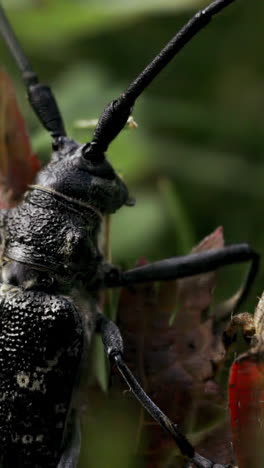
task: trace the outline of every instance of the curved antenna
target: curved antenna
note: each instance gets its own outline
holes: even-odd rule
[[[94,154],[101,152],[105,152],[112,140],[117,136],[124,126],[132,110],[135,101],[146,88],[162,70],[189,41],[210,22],[213,16],[217,14],[236,0],[215,0],[207,7],[195,14],[171,40],[135,80],[131,83],[127,89],[118,99],[113,101],[106,107],[101,116],[94,133],[93,140],[86,150],[87,158],[91,153]]]
[[[26,86],[28,97],[31,105],[34,111],[43,125],[51,134],[53,138],[57,138],[60,136],[66,136],[64,125],[56,100],[50,88],[44,84],[40,83],[37,75],[34,71],[30,63],[16,37],[3,9],[2,5],[0,3],[0,32],[12,55],[21,73]]]

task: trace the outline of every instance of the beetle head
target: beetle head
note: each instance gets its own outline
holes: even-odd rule
[[[100,154],[91,152],[90,143],[82,145],[66,137],[61,137],[54,141],[51,162],[40,172],[37,180],[37,184],[50,188],[62,194],[77,200],[88,203],[96,208],[103,214],[113,213],[123,205],[130,205],[131,203],[126,185],[117,174],[103,153]]]

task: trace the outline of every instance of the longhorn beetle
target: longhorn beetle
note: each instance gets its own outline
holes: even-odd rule
[[[39,172],[34,185],[30,185],[20,205],[1,213],[1,234],[3,246],[0,296],[1,304],[0,361],[0,464],[5,468],[26,468],[76,467],[78,461],[80,441],[78,426],[78,410],[74,403],[81,379],[83,367],[92,332],[101,334],[107,356],[116,366],[136,397],[165,430],[174,438],[183,454],[199,467],[219,467],[195,452],[192,446],[176,427],[147,396],[125,364],[122,357],[123,343],[117,326],[102,314],[98,305],[98,292],[104,289],[150,281],[167,280],[207,272],[230,264],[250,261],[251,265],[237,303],[237,308],[247,295],[258,269],[258,255],[246,244],[229,245],[224,248],[159,261],[124,272],[105,262],[98,246],[98,235],[103,215],[114,213],[123,205],[131,205],[128,189],[109,163],[105,154],[109,145],[125,125],[137,98],[174,56],[218,13],[235,0],[216,0],[196,14],[172,39],[121,95],[107,106],[100,117],[91,142],[81,145],[68,137],[55,99],[50,88],[39,81],[15,36],[1,6],[0,9],[0,30],[22,74],[31,106],[52,137],[52,151],[50,163]]]

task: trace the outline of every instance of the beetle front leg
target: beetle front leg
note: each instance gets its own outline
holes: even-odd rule
[[[247,244],[236,244],[232,245],[191,254],[183,256],[173,257],[140,266],[124,272],[118,271],[118,269],[113,269],[106,273],[104,283],[106,287],[112,287],[127,286],[140,283],[159,281],[166,281],[206,273],[228,265],[249,262],[251,263],[250,268],[238,294],[235,309],[237,309],[247,296],[253,283],[259,268],[259,255]]]
[[[189,459],[193,465],[199,468],[229,468],[229,465],[224,465],[216,464],[195,452],[194,448],[186,438],[179,430],[176,424],[173,423],[148,396],[143,389],[125,363],[123,359],[123,341],[119,329],[115,323],[100,313],[98,313],[96,319],[96,332],[100,334],[104,345],[105,351],[111,363],[115,364],[119,372],[127,384],[133,394],[147,411],[160,425],[164,430],[172,436],[179,448],[183,456]]]

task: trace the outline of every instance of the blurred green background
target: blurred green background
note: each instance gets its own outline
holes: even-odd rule
[[[152,260],[188,252],[191,246],[220,225],[224,226],[226,243],[249,242],[258,252],[263,253],[264,151],[264,59],[263,55],[264,27],[264,3],[258,0],[239,0],[225,10],[176,57],[139,99],[133,114],[138,126],[138,130],[124,131],[110,147],[109,156],[116,169],[122,173],[138,204],[133,208],[124,208],[114,216],[112,237],[114,261],[126,266],[133,264],[138,257],[145,256]],[[97,118],[105,105],[119,94],[195,11],[209,2],[196,0],[6,0],[2,1],[30,59],[42,80],[52,85],[56,94],[70,135],[81,141],[90,140],[91,133],[73,127],[77,119]],[[1,43],[1,63],[16,81],[22,107],[30,129],[34,149],[43,159],[48,160],[50,142],[25,100],[20,77],[9,54]],[[228,296],[238,284],[244,269],[227,269],[218,296]],[[248,310],[253,310],[257,296],[261,294],[264,276],[262,271],[247,305]]]

